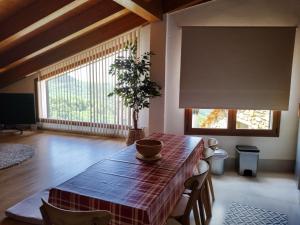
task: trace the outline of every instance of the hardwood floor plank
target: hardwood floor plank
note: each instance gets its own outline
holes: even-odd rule
[[[5,218],[5,210],[27,197],[37,192],[52,186],[55,186],[67,180],[81,172],[93,164],[119,151],[126,146],[123,138],[105,138],[96,136],[78,135],[54,132],[50,131],[40,131],[36,132],[26,132],[22,135],[0,135],[0,143],[19,143],[31,145],[35,147],[35,153],[34,157],[16,166],[6,169],[0,171],[0,225],[20,225],[27,224]]]

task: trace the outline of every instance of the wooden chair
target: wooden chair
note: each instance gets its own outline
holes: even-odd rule
[[[208,223],[212,216],[212,203],[214,200],[214,194],[210,194],[214,191],[212,186],[212,182],[209,164],[205,161],[200,159],[194,169],[193,174],[196,175],[200,175],[206,173],[207,173],[199,198],[198,203],[200,209],[200,213],[201,223],[204,224],[208,224]],[[190,195],[191,191],[186,189],[184,193]]]
[[[214,200],[214,192],[213,188],[212,183],[211,173],[209,164],[204,160],[199,160],[194,172],[195,175],[200,175],[206,173],[207,173],[206,179],[205,179],[202,192],[201,193],[201,203],[199,198],[199,208],[202,203],[205,209],[205,217],[201,215],[202,223],[207,224],[210,219],[211,219],[212,215],[212,203]]]
[[[201,225],[199,224],[205,225],[201,222],[200,224],[200,216],[204,214],[203,213],[203,209],[202,204],[198,211],[198,206],[197,202],[202,202],[201,197],[202,199],[202,195],[201,193],[203,189],[203,185],[205,181],[207,174],[207,172],[200,175],[193,176],[186,180],[184,184],[186,190],[190,190],[188,195],[184,194],[182,196],[178,202],[171,215],[171,217],[175,219],[183,225],[190,225],[190,214],[192,210],[193,212],[196,225]],[[199,216],[199,211],[200,209],[200,214]]]
[[[42,199],[43,204],[40,208],[41,213],[43,218],[43,224],[46,225],[108,225],[112,217],[110,212],[106,211],[99,210],[91,211],[73,211],[60,209],[56,207],[51,205]]]

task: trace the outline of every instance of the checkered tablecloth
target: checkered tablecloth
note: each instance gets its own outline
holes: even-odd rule
[[[149,137],[163,141],[164,145],[161,153],[163,158],[157,162],[147,163],[136,159],[136,150],[134,145],[128,147],[110,158],[99,162],[88,168],[87,170],[62,184],[50,190],[49,199],[50,203],[60,208],[75,210],[91,210],[95,209],[108,210],[114,215],[110,225],[163,225],[180,197],[184,189],[184,181],[192,175],[193,168],[196,163],[202,156],[204,146],[201,138],[197,137],[181,136],[156,133]]]

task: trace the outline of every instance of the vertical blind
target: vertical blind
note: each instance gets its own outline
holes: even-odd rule
[[[125,107],[123,101],[117,96],[108,97],[108,94],[113,91],[116,83],[116,77],[109,75],[110,66],[118,56],[126,57],[128,53],[125,47],[128,42],[135,42],[139,43],[139,28],[131,31],[106,42],[93,47],[73,56],[41,70],[39,76],[38,88],[39,104],[39,117],[43,128],[102,135],[109,136],[125,136],[129,127],[131,126],[131,112],[129,108]]]

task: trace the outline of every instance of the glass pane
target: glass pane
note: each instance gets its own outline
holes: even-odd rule
[[[128,124],[127,110],[122,101],[119,97],[108,97],[108,94],[113,91],[116,82],[115,77],[109,75],[109,67],[113,62],[115,55],[111,55],[104,58],[97,59],[72,70],[63,73],[58,76],[52,78],[45,81],[45,93],[47,105],[47,119],[63,120],[67,121],[92,122],[106,124]]]
[[[84,66],[73,71],[65,73],[57,77],[55,77],[46,81],[47,88],[48,108],[48,118],[51,119],[74,121],[90,122],[91,114],[91,97],[89,81],[89,75],[86,71],[86,67]],[[80,73],[79,77],[74,76],[76,73]]]
[[[224,109],[193,109],[192,112],[192,128],[204,128],[223,129],[227,129],[228,125],[228,110]]]
[[[272,128],[272,121],[273,115],[272,117],[273,112],[270,110],[237,110],[236,127],[236,129],[246,129],[271,130]]]

